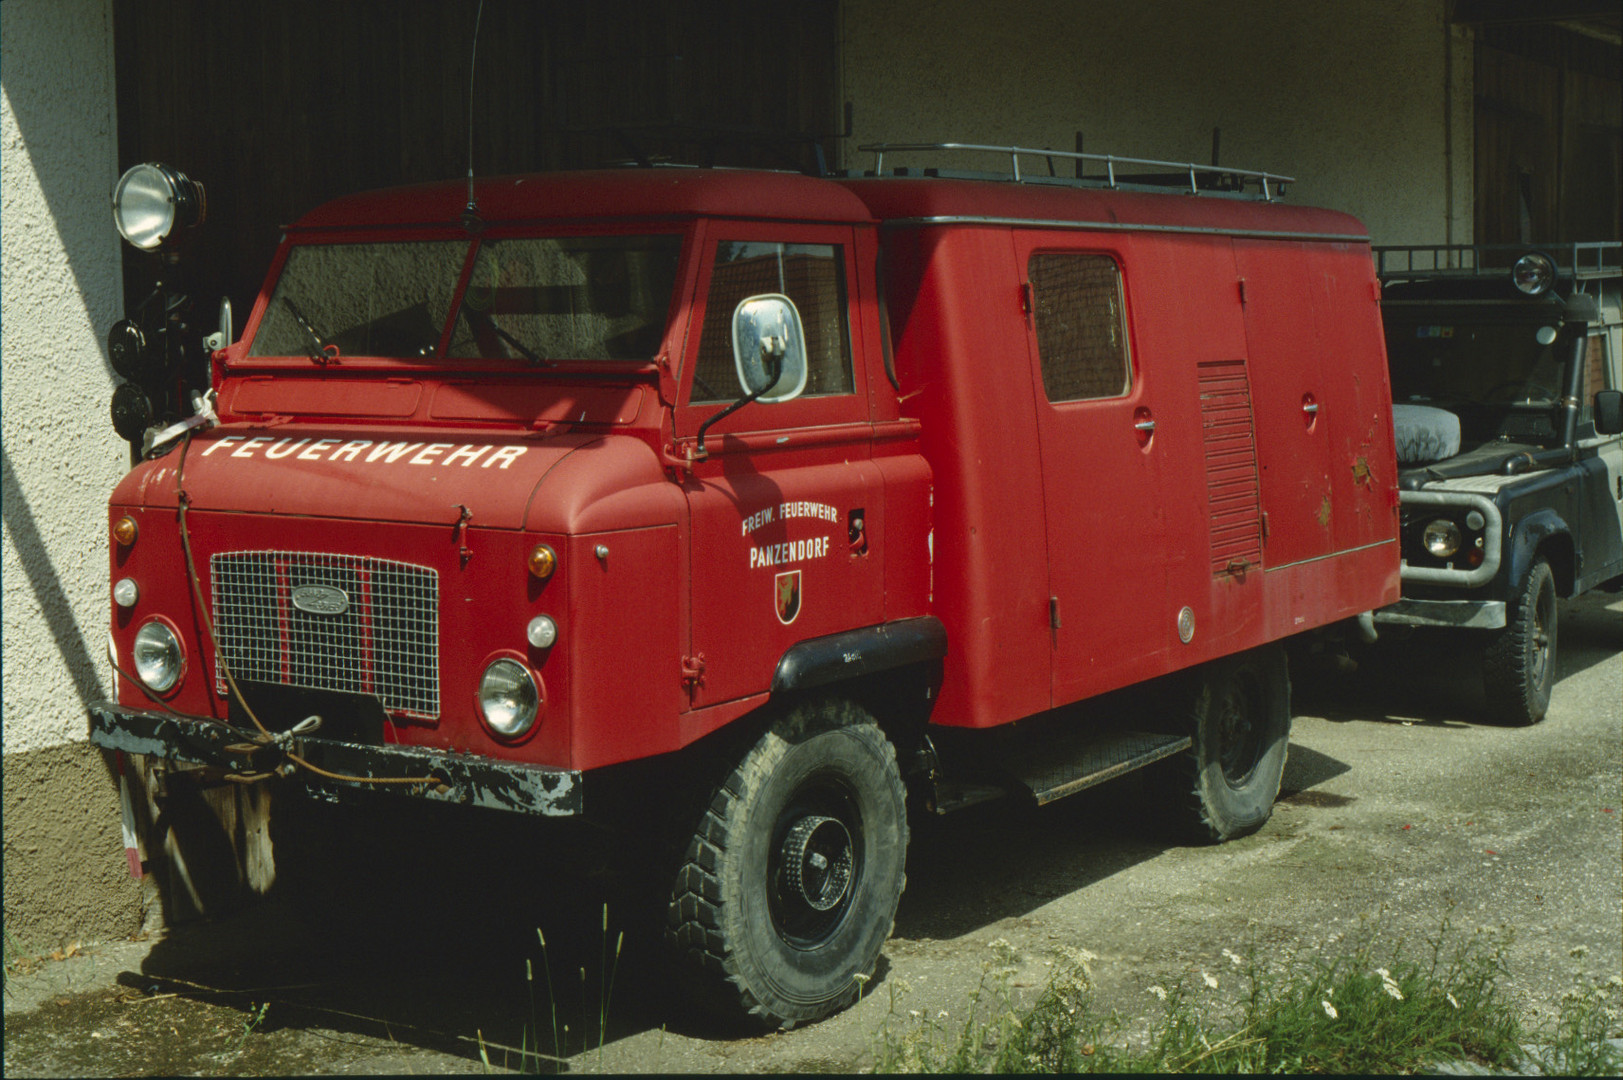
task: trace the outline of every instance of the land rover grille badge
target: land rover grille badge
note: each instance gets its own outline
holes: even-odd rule
[[[349,598],[343,590],[325,585],[303,585],[291,589],[291,600],[294,607],[305,612],[318,615],[338,615],[343,613],[349,608]]]

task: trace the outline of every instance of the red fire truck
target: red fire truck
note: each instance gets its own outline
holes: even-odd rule
[[[1309,631],[1350,628],[1399,596],[1398,505],[1390,393],[1368,236],[1348,215],[1281,204],[1282,176],[1095,156],[939,144],[873,151],[998,150],[1011,164],[1000,177],[903,168],[842,177],[665,167],[509,177],[366,193],[320,206],[288,229],[239,339],[224,318],[196,415],[162,429],[163,409],[135,397],[175,376],[174,325],[120,324],[112,347],[130,382],[114,411],[141,458],[110,498],[112,646],[119,698],[94,707],[95,742],[272,787],[281,799],[369,790],[533,815],[627,820],[624,803],[682,789],[696,796],[633,817],[674,821],[666,936],[698,985],[770,1026],[818,1019],[855,999],[890,931],[904,879],[909,817],[1011,792],[1042,803],[1161,759],[1197,836],[1221,840],[1260,828],[1278,792],[1291,719],[1284,642]],[[138,165],[119,183],[114,214],[131,241],[159,249],[193,199],[191,182],[170,168]],[[1120,722],[1078,719],[1076,703],[1153,679],[1155,706]],[[1076,159],[1077,178],[1021,175],[1033,155]],[[630,764],[666,786],[616,783]]]

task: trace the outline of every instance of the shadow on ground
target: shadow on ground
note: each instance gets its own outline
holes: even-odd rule
[[[1348,674],[1305,665],[1292,670],[1293,688],[1298,713],[1310,712],[1333,721],[1385,721],[1452,727],[1496,724],[1486,717],[1482,681],[1482,652],[1488,632],[1416,629],[1411,632],[1383,628],[1381,638],[1374,646],[1356,649],[1357,670]],[[1614,662],[1623,645],[1623,613],[1607,608],[1617,600],[1612,593],[1592,593],[1560,604],[1555,694],[1559,696],[1561,682],[1601,663]]]

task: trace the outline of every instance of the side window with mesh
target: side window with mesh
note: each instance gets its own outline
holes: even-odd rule
[[[736,400],[741,394],[731,343],[732,315],[740,301],[754,295],[776,293],[788,296],[798,309],[804,328],[808,358],[808,377],[803,396],[850,394],[854,389],[848,330],[843,246],[837,245],[723,240],[718,243],[710,283],[690,401],[699,403]]]
[[[1109,256],[1095,254],[1041,253],[1031,255],[1027,269],[1033,293],[1035,331],[1045,392],[1051,402],[1120,397],[1130,390],[1131,374],[1119,268]]]

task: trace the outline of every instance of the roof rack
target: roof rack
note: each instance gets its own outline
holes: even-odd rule
[[[1267,172],[1185,162],[1174,162],[1071,151],[950,142],[929,143],[876,143],[859,145],[857,150],[875,154],[874,167],[868,175],[883,176],[885,153],[971,152],[1007,155],[1010,163],[1008,173],[952,172],[936,168],[923,169],[921,174],[927,176],[1006,180],[1018,183],[1057,183],[1075,186],[1161,190],[1175,186],[1195,195],[1245,196],[1247,186],[1255,186],[1258,192],[1252,197],[1273,203],[1285,195],[1285,186],[1295,178]],[[1047,162],[1048,176],[1034,175],[1021,169],[1021,156],[1042,158]],[[1058,177],[1053,166],[1055,158],[1076,162],[1076,177]],[[1174,171],[1169,172],[1119,173],[1116,168],[1122,165]],[[1103,163],[1104,175],[1083,176],[1083,163]],[[905,169],[896,169],[894,176],[914,175]]]
[[[1498,277],[1506,273],[1521,256],[1539,252],[1554,260],[1558,276],[1581,281],[1623,275],[1623,241],[1603,241],[1548,244],[1411,245],[1384,245],[1371,248],[1380,280],[1433,280],[1453,278]]]

